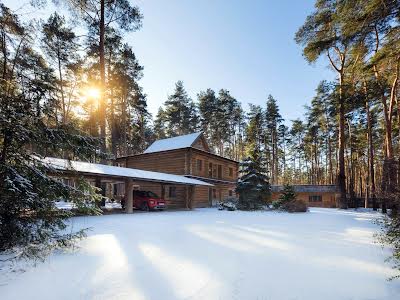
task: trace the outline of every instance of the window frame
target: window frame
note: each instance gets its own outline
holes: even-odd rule
[[[171,198],[176,198],[177,196],[176,190],[176,186],[169,186],[168,193],[168,197]]]
[[[197,164],[196,162],[197,166],[197,170],[198,172],[202,172],[203,166],[203,160],[199,159],[197,159]]]
[[[322,195],[309,195],[309,202],[316,203],[322,202]]]
[[[218,179],[222,179],[223,177],[223,166],[219,164],[218,166],[217,164],[217,177]]]

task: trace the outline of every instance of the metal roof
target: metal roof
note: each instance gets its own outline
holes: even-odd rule
[[[200,132],[190,134],[164,139],[158,140],[152,143],[144,152],[145,153],[151,153],[178,149],[191,147],[195,141],[199,138],[202,133]]]
[[[74,171],[87,174],[115,176],[135,179],[139,180],[181,184],[194,185],[212,186],[214,185],[196,179],[188,178],[183,176],[171,174],[128,168],[85,162],[77,161],[73,161],[65,159],[46,157],[43,162],[49,165],[48,166],[60,171]]]
[[[319,193],[328,192],[334,193],[338,192],[338,187],[335,185],[292,185],[294,189],[295,192],[300,193],[300,192],[305,193],[316,193],[321,192]],[[272,185],[271,188],[271,192],[282,192],[285,186],[281,185]]]

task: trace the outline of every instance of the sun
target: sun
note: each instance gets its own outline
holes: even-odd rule
[[[84,90],[84,96],[88,99],[99,99],[101,94],[100,89],[96,87],[89,87]]]

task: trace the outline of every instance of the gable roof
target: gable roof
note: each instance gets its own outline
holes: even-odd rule
[[[93,163],[77,161],[71,161],[64,159],[49,157],[47,157],[42,161],[49,166],[59,171],[75,171],[80,173],[98,175],[115,176],[139,180],[159,182],[177,184],[196,185],[211,186],[213,185],[200,180],[184,177],[184,176],[151,171],[113,166]]]
[[[152,143],[143,153],[151,153],[164,151],[171,150],[186,148],[190,147],[202,136],[202,132],[197,132],[191,134],[174,137],[165,139],[158,140]]]

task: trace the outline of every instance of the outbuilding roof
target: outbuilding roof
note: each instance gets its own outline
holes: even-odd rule
[[[212,186],[214,185],[196,179],[188,178],[183,176],[171,174],[128,168],[85,162],[49,157],[44,158],[44,162],[55,169],[61,171],[75,171],[80,173],[98,175],[115,176],[139,180],[161,182],[176,184],[195,185]]]
[[[195,142],[202,134],[201,132],[198,132],[190,134],[175,137],[158,140],[152,143],[144,152],[145,153],[150,153],[163,151],[172,150],[191,147]]]
[[[295,192],[300,193],[300,192],[305,193],[318,193],[329,192],[334,193],[338,192],[338,187],[335,185],[292,185],[294,189]],[[272,185],[271,187],[271,191],[274,192],[282,192],[285,186],[281,185]]]

